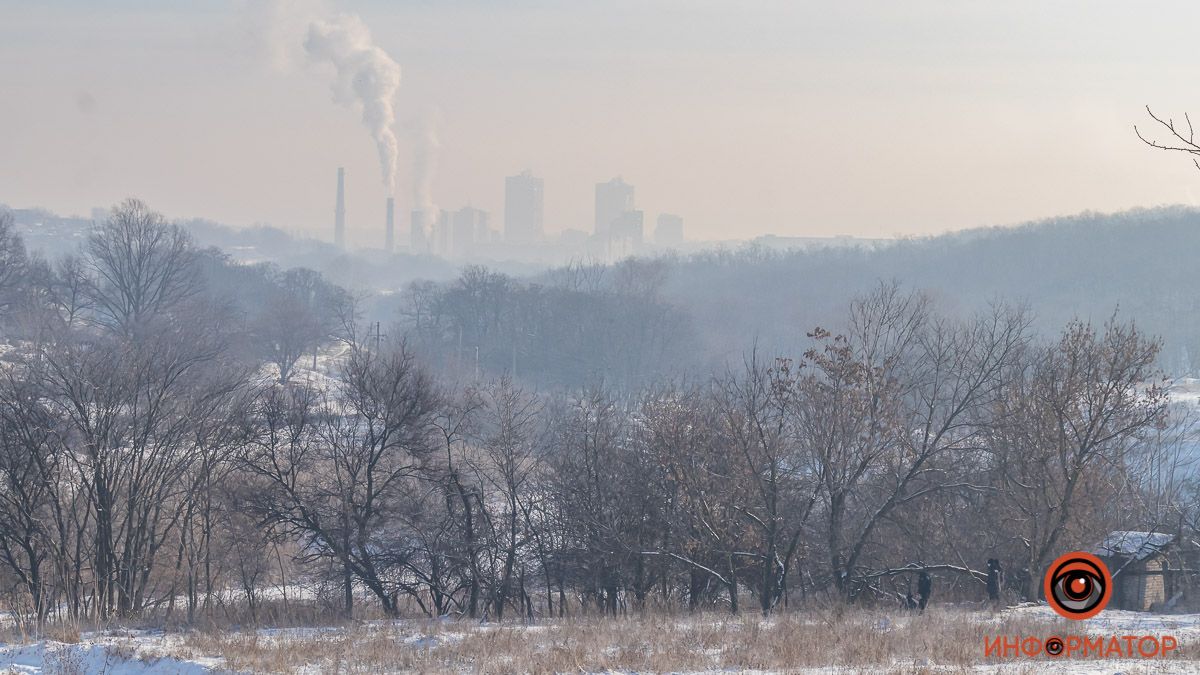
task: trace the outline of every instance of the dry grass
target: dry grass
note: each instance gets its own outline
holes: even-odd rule
[[[253,672],[293,672],[300,669],[329,673],[426,672],[556,672],[746,670],[780,670],[837,665],[851,671],[920,673],[965,670],[983,662],[984,637],[999,632],[1046,637],[1062,630],[1062,624],[1007,617],[1000,623],[987,621],[988,616],[951,610],[919,616],[889,616],[878,612],[833,609],[790,614],[764,620],[757,616],[731,617],[720,615],[676,618],[580,619],[529,624],[479,625],[472,622],[425,622],[369,623],[350,628],[306,632],[194,633],[184,636],[176,656],[223,656],[230,669]]]
[[[109,652],[131,659],[152,659],[167,656],[190,660],[220,658],[230,671],[259,673],[530,672],[586,672],[787,671],[833,666],[846,673],[980,673],[1003,664],[1007,673],[1044,673],[1053,664],[1044,659],[995,661],[984,658],[985,639],[996,635],[1045,637],[1076,633],[1067,621],[1036,613],[981,611],[941,606],[923,615],[838,606],[783,613],[767,619],[751,614],[734,617],[719,612],[686,616],[657,614],[616,619],[589,617],[523,623],[483,624],[468,620],[373,620],[314,628],[297,627],[303,617],[293,616],[273,629],[242,629],[215,621],[202,628],[168,628],[165,634],[149,625],[117,627],[49,626],[38,638],[68,643],[82,642],[100,641]],[[1190,638],[1183,638],[1177,653],[1169,661],[1105,663],[1126,673],[1188,672]],[[57,651],[46,672],[74,673],[70,650]]]

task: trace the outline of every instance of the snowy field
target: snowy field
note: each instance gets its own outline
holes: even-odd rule
[[[267,629],[221,632],[108,631],[81,634],[77,642],[38,641],[0,646],[0,673],[39,673],[178,674],[264,672],[314,673],[439,672],[634,672],[993,673],[1200,673],[1200,615],[1153,615],[1112,610],[1079,625],[1058,618],[1044,606],[1021,606],[996,613],[946,607],[921,615],[857,610],[800,612],[769,619],[708,614],[698,617],[557,621],[530,624],[481,624],[465,620],[368,622],[349,627]],[[1173,635],[1180,642],[1178,651],[1167,659],[984,659],[984,638],[997,633],[1027,635]]]
[[[101,673],[112,675],[141,674],[170,675],[198,675],[202,673],[222,673],[231,672],[220,657],[208,658],[197,656],[183,658],[174,655],[180,648],[181,640],[161,633],[112,633],[84,635],[78,643],[66,643],[46,640],[24,644],[8,644],[0,649],[0,673],[27,673],[68,674]]]

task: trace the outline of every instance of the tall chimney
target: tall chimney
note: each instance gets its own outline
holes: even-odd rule
[[[388,253],[394,252],[394,198],[389,196],[386,203],[386,241],[385,248]]]
[[[344,248],[345,230],[345,210],[344,187],[344,168],[339,167],[337,174],[337,193],[335,214],[334,235],[335,245],[340,248]]]

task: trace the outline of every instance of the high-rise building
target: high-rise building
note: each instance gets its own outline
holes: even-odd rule
[[[606,183],[600,183],[596,185],[595,198],[595,226],[594,233],[603,237],[608,236],[613,223],[625,213],[634,210],[634,187],[627,184],[618,177],[613,179]]]
[[[683,230],[683,220],[681,216],[665,213],[658,215],[654,238],[656,244],[660,246],[676,246],[682,244],[684,239]]]
[[[437,219],[432,223],[430,240],[432,253],[444,258],[450,258],[453,252],[452,233],[452,221],[450,212],[443,209],[437,213]]]
[[[608,237],[609,256],[615,259],[634,254],[641,249],[643,241],[643,212],[639,210],[628,210],[619,215],[611,224]]]
[[[527,170],[518,175],[507,177],[505,183],[505,201],[504,224],[505,240],[511,243],[531,243],[541,238],[543,234],[544,205],[543,196],[543,180],[533,175]]]
[[[344,168],[339,167],[337,173],[337,189],[335,213],[334,236],[335,245],[340,248],[344,246],[345,232],[345,210],[344,187]]]
[[[478,245],[486,243],[489,239],[488,214],[484,211],[470,207],[465,207],[455,212],[451,218],[452,228],[449,254],[460,258],[469,257],[474,254]]]
[[[488,225],[488,213],[472,207],[466,207],[455,211],[440,210],[428,213],[419,209],[412,212],[412,252],[418,254],[433,254],[446,259],[467,258],[478,252],[479,245],[493,241],[493,232]]]

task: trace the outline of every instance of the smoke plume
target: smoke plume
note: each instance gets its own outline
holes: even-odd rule
[[[389,195],[393,193],[396,180],[398,149],[397,138],[392,127],[395,118],[394,101],[401,82],[401,67],[385,51],[373,43],[368,29],[359,17],[352,15],[340,15],[330,20],[317,20],[310,23],[304,45],[306,52],[314,61],[331,63],[337,72],[332,87],[335,100],[350,107],[361,107],[363,123],[375,141],[379,152],[384,184]]]
[[[436,219],[436,206],[432,197],[434,179],[440,147],[436,109],[427,112],[418,129],[414,145],[413,178],[413,198],[416,208],[425,212],[428,218]]]

